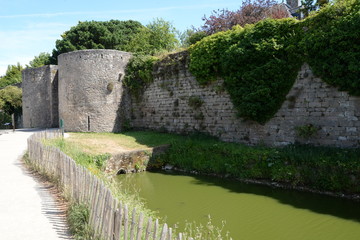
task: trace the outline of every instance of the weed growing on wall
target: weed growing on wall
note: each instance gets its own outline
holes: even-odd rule
[[[319,129],[315,126],[311,124],[306,124],[308,125],[298,126],[295,128],[296,134],[300,137],[307,139],[308,139],[313,136],[317,133]]]
[[[194,109],[198,109],[199,108],[203,105],[204,101],[198,96],[190,96],[188,101],[188,105]]]
[[[148,84],[153,82],[153,73],[152,75],[154,63],[159,60],[156,57],[147,55],[134,55],[130,60],[127,66],[125,71],[124,84],[130,91],[134,96],[139,97],[142,89]]]

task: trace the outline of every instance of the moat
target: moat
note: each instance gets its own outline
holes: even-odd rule
[[[290,239],[343,240],[359,239],[360,233],[360,206],[358,202],[310,193],[278,189],[252,184],[247,184],[221,179],[201,176],[183,175],[176,173],[167,173],[145,172],[137,174],[121,175],[117,178],[130,189],[139,193],[140,197],[146,200],[148,208],[157,211],[162,218],[171,225],[177,224],[181,231],[186,220],[190,222],[194,221],[204,224],[208,221],[208,217],[210,213],[213,223],[220,227],[222,220],[226,221],[224,231],[229,231],[233,239],[267,239],[286,240]]]

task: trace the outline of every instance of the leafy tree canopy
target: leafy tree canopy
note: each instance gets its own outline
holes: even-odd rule
[[[205,31],[209,35],[221,31],[225,31],[230,29],[236,25],[244,26],[247,24],[253,24],[267,18],[280,19],[289,17],[289,13],[284,9],[286,8],[277,7],[277,2],[273,0],[242,0],[242,6],[237,11],[232,11],[225,9],[214,11],[210,17],[204,16],[202,20],[206,23],[200,28],[201,31]]]
[[[30,64],[26,66],[30,68],[35,68],[50,64],[51,62],[51,55],[48,53],[43,52],[36,56],[35,56],[33,60],[28,63]]]
[[[327,5],[327,4],[331,2],[330,0],[301,0],[301,4],[302,8],[298,11],[302,13],[303,13],[304,18],[308,17],[310,14],[312,12]]]
[[[180,32],[178,37],[179,37],[181,44],[182,47],[188,47],[193,44],[194,44],[202,39],[207,36],[207,33],[205,31],[201,31],[196,29],[188,29],[181,33]]]
[[[64,53],[76,50],[91,49],[108,49],[125,50],[128,43],[134,34],[138,33],[143,26],[140,22],[129,20],[127,21],[112,20],[108,21],[90,21],[80,22],[62,35],[62,39],[56,41],[56,49],[53,50],[52,63],[57,63],[57,56]]]
[[[22,91],[20,88],[13,86],[8,86],[0,91],[0,109],[2,109],[5,113],[10,115],[16,112],[20,112],[21,111],[22,103]]]
[[[0,88],[2,88],[12,84],[18,83],[22,82],[22,76],[21,72],[23,69],[19,62],[17,65],[9,65],[7,70],[5,76],[0,77]]]
[[[81,22],[76,26],[67,31],[62,35],[62,39],[56,41],[56,49],[53,50],[52,63],[56,63],[57,56],[63,53],[76,50],[93,49],[112,49],[148,54],[153,54],[163,50],[170,51],[174,49],[178,44],[175,28],[168,22],[162,19],[156,19],[145,26],[136,21],[130,20],[126,21],[112,20],[103,22],[99,21],[91,21]]]
[[[140,28],[138,32],[130,37],[130,41],[128,41],[124,49],[127,51],[136,53],[153,55],[162,51],[172,51],[180,44],[176,37],[176,32],[175,28],[171,24],[171,23],[160,18],[157,18],[145,26]]]

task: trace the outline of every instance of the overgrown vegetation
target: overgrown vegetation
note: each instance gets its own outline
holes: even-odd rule
[[[171,24],[171,23],[160,18],[155,19],[145,26],[143,26],[140,22],[131,20],[125,21],[114,20],[106,21],[90,21],[80,22],[62,35],[62,38],[56,41],[56,47],[53,51],[51,62],[55,65],[57,62],[57,56],[63,53],[79,50],[90,49],[114,49],[118,50],[151,55],[164,51],[170,51],[176,48],[179,43],[175,36],[175,30]]]
[[[233,11],[226,9],[217,10],[213,11],[209,17],[204,16],[202,19],[204,21],[204,25],[200,27],[199,31],[204,31],[209,35],[217,32],[229,30],[234,26],[238,25],[243,27],[247,24],[253,24],[258,22],[266,18],[277,19],[286,18],[290,17],[289,12],[285,8],[280,6],[277,1],[273,0],[243,0],[241,6],[238,10]]]
[[[72,203],[69,208],[67,212],[67,220],[69,227],[70,231],[73,235],[75,240],[101,240],[93,235],[95,235],[93,230],[89,225],[89,218],[90,214],[89,210],[86,205],[82,204],[74,203]]]
[[[295,127],[296,134],[300,137],[307,139],[313,136],[318,132],[319,128],[311,124],[306,124],[308,125],[299,126]]]
[[[360,2],[355,0],[343,0],[324,7],[317,13],[303,21],[298,21],[290,19],[272,20],[267,19],[252,25],[247,25],[243,28],[237,27],[225,32],[219,32],[203,39],[190,47],[190,70],[196,77],[200,84],[206,84],[220,77],[224,79],[226,89],[229,93],[232,101],[240,117],[264,123],[270,119],[277,112],[294,82],[300,65],[305,61],[309,63],[313,69],[315,74],[331,85],[347,91],[351,94],[360,95],[360,54],[360,43],[358,38],[360,26]]]
[[[93,149],[93,153],[89,153],[88,149],[84,148],[87,143],[82,144],[78,144],[77,142],[70,141],[60,138],[55,139],[49,139],[43,142],[44,144],[54,146],[58,148],[63,152],[72,158],[76,163],[85,167],[103,181],[116,197],[119,199],[131,209],[135,208],[141,211],[147,216],[153,216],[156,214],[147,208],[146,207],[144,201],[136,194],[130,194],[130,191],[125,188],[121,187],[105,174],[104,169],[105,164],[106,160],[110,157],[110,153],[100,153],[95,149]]]
[[[0,88],[3,88],[10,85],[22,82],[22,77],[21,72],[23,69],[23,68],[19,63],[16,65],[9,65],[8,67],[5,75],[0,77]]]
[[[21,112],[22,106],[22,89],[14,86],[9,86],[5,88],[0,90],[0,110],[1,110],[6,114],[10,115],[14,113],[18,113]]]
[[[204,101],[198,96],[190,96],[188,100],[188,105],[194,109],[198,109],[203,105]]]
[[[262,21],[254,25],[249,25],[244,28],[238,27],[225,32],[220,32],[205,38],[191,47],[190,48],[190,70],[201,84],[206,84],[221,76],[224,80],[224,84],[240,117],[253,120],[264,123],[272,117],[280,107],[293,84],[301,63],[298,50],[295,46],[295,42],[298,38],[299,34],[294,31],[296,23],[296,21],[291,19],[283,20],[268,20]]]
[[[35,58],[29,62],[29,65],[25,65],[29,68],[33,68],[42,67],[42,66],[51,64],[51,55],[49,53],[43,52],[37,56],[33,57]]]
[[[242,179],[258,179],[281,182],[296,186],[305,186],[323,191],[328,190],[336,192],[355,193],[360,193],[360,149],[344,149],[328,147],[314,147],[306,145],[291,145],[281,148],[274,148],[262,146],[252,147],[241,144],[221,142],[215,138],[202,135],[183,136],[172,134],[152,132],[133,131],[120,134],[103,133],[99,134],[91,133],[91,137],[112,139],[122,146],[135,149],[171,144],[168,151],[152,160],[152,166],[161,167],[168,163],[185,170],[190,171],[194,170],[204,174],[214,174]],[[62,150],[75,159],[76,155],[65,148],[75,148],[74,142],[68,142],[66,147]],[[99,169],[93,159],[92,161],[93,168]],[[79,140],[87,133],[80,133]]]
[[[309,63],[316,75],[329,84],[336,87],[343,91],[348,91],[350,94],[360,96],[360,40],[359,36],[360,22],[360,1],[356,0],[342,0],[333,5],[328,5],[324,7],[316,14],[311,16],[301,23],[302,28],[306,31],[301,42],[301,47],[305,53],[304,60]]]
[[[171,142],[171,147],[167,153],[160,157],[162,162],[173,164],[179,168],[189,170],[195,170],[205,174],[211,174],[228,175],[234,178],[247,179],[261,179],[287,183],[296,186],[306,186],[317,189],[353,193],[360,193],[360,149],[341,149],[326,147],[316,147],[297,145],[292,145],[282,148],[256,147],[251,147],[239,144],[225,143],[209,137],[198,136],[196,137],[189,137],[184,140]]]
[[[176,140],[181,141],[185,137],[171,134],[148,132],[129,132],[125,134],[99,133],[72,133],[74,139],[82,140],[83,144],[79,144],[78,141],[72,141],[61,139],[49,139],[44,142],[45,144],[55,146],[74,159],[77,163],[86,167],[104,181],[107,186],[111,189],[112,193],[130,208],[135,208],[147,216],[154,217],[155,213],[145,207],[144,201],[140,199],[136,189],[128,189],[128,184],[123,184],[118,181],[114,182],[114,180],[102,172],[102,168],[97,162],[98,159],[103,160],[105,155],[98,144],[86,144],[86,140],[93,138],[97,138],[109,140],[112,142],[116,142],[123,147],[132,149],[153,147],[168,143],[172,140]],[[89,209],[83,204],[72,203],[68,211],[68,221],[70,229],[76,240],[83,240],[91,239],[98,240],[94,234],[93,229],[88,225],[89,217]],[[228,233],[223,232],[224,223],[220,227],[213,225],[210,216],[206,226],[193,222],[187,222],[182,236],[190,236],[197,240],[204,239],[231,239]],[[89,152],[102,152],[99,154],[90,154]]]
[[[126,68],[125,76],[124,80],[124,84],[130,91],[134,96],[139,97],[141,92],[144,87],[153,82],[153,71],[154,63],[159,59],[153,56],[147,55],[134,55],[130,60]]]

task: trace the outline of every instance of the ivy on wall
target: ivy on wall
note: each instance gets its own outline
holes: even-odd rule
[[[130,60],[127,66],[125,71],[124,84],[130,91],[134,96],[139,97],[142,89],[147,85],[153,82],[153,73],[152,75],[154,64],[157,60],[158,62],[158,58],[148,55],[134,55]]]
[[[206,84],[220,77],[224,79],[225,88],[228,92],[236,109],[237,109],[240,117],[253,120],[264,123],[272,117],[280,107],[293,84],[301,63],[301,59],[299,49],[295,47],[295,42],[299,37],[299,31],[295,31],[297,21],[292,19],[278,20],[269,19],[258,23],[254,25],[247,25],[245,28],[237,27],[232,30],[215,34],[208,37],[190,47],[190,70],[201,84]]]
[[[326,6],[316,13],[302,21],[298,21],[294,19],[267,19],[251,25],[247,25],[243,28],[238,26],[224,32],[220,32],[204,38],[193,45],[189,47],[190,59],[190,71],[201,85],[206,85],[220,77],[224,80],[224,87],[229,94],[239,116],[245,119],[253,120],[263,124],[272,118],[281,106],[294,83],[300,66],[305,62],[309,63],[314,73],[327,83],[351,94],[360,96],[360,0],[337,0],[334,4]],[[136,56],[131,59],[126,71],[125,85],[138,97],[142,88],[153,81],[153,74],[154,65],[159,59],[149,56]]]
[[[333,5],[329,5],[325,7],[315,15],[311,16],[301,23],[302,27],[306,31],[300,45],[305,53],[305,61],[309,63],[315,75],[319,76],[322,80],[331,85],[339,88],[339,90],[348,91],[350,94],[360,96],[360,0],[342,0]]]

